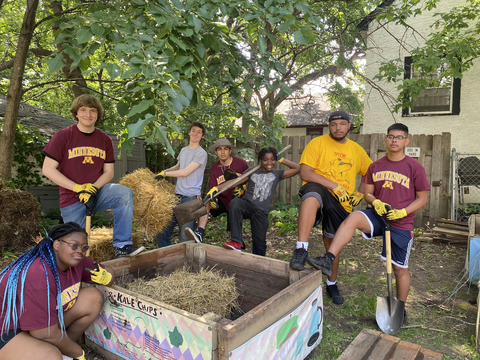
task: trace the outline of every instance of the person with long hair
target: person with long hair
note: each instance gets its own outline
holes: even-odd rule
[[[108,286],[113,283],[115,276],[113,271],[104,267],[85,255],[89,248],[85,229],[72,221],[55,227],[37,244],[0,272],[0,297],[1,301],[0,322],[0,360],[25,360],[38,359],[61,360],[62,354],[75,359],[84,360],[85,356],[81,347],[76,341],[98,316],[102,308],[104,300],[100,291],[94,287],[81,287],[81,282],[90,282]]]

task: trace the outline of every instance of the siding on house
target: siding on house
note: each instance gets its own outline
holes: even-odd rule
[[[365,134],[376,133],[385,133],[388,126],[395,122],[405,123],[409,128],[411,134],[442,134],[442,132],[450,132],[452,148],[460,152],[480,153],[480,143],[477,130],[480,123],[480,115],[478,109],[478,104],[480,97],[480,61],[475,61],[474,66],[461,78],[460,115],[415,116],[401,117],[401,111],[392,115],[390,108],[384,103],[389,101],[367,83],[366,88],[364,115],[364,123],[361,132]],[[376,75],[382,62],[410,56],[409,50],[413,49],[424,44],[424,40],[432,31],[429,27],[435,19],[433,15],[440,12],[448,12],[452,7],[465,3],[463,0],[442,0],[433,11],[424,13],[420,16],[412,18],[408,22],[410,26],[421,34],[413,34],[412,30],[407,30],[403,27],[388,23],[387,30],[379,28],[379,24],[374,20],[368,24],[368,35],[367,42],[368,50],[366,58],[366,76],[371,79]],[[396,98],[398,94],[395,84],[388,84],[376,81],[378,85]],[[399,39],[404,37],[406,41],[405,48],[392,38],[392,34]]]

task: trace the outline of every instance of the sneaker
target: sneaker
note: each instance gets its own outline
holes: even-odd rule
[[[333,285],[327,285],[326,288],[327,292],[330,296],[331,297],[334,304],[339,305],[340,305],[344,303],[344,300],[338,289],[337,283]]]
[[[318,257],[314,258],[310,257],[307,258],[307,262],[313,267],[318,270],[320,270],[327,276],[331,276],[332,261],[331,259],[324,256],[322,257]]]
[[[402,327],[407,323],[408,319],[407,313],[405,308],[404,310],[404,314],[403,318]]]
[[[308,254],[307,250],[306,250],[302,247],[303,248],[298,248],[294,251],[292,259],[290,261],[290,268],[294,270],[303,270],[305,264],[307,260]]]
[[[232,241],[226,242],[223,245],[224,248],[237,251],[241,251],[241,244],[239,242],[231,240]]]
[[[145,248],[144,246],[137,247],[133,245],[127,245],[121,248],[117,247],[114,247],[115,258],[116,257],[117,258],[129,256],[134,256],[139,254],[146,249]]]
[[[198,243],[202,243],[203,241],[202,235],[198,232],[192,230],[191,228],[187,227],[185,229],[185,234],[190,240],[194,240]]]

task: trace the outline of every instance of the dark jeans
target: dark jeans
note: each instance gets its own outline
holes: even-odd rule
[[[234,198],[230,203],[229,212],[231,235],[231,239],[240,243],[242,243],[242,227],[243,219],[250,219],[252,235],[252,253],[258,255],[265,256],[266,252],[266,234],[268,229],[269,223],[268,213],[266,214],[254,208],[253,204],[244,199]]]
[[[179,224],[174,214],[172,219],[166,229],[162,233],[158,233],[156,236],[157,245],[159,248],[171,245],[172,244],[171,240],[171,236],[177,224],[179,226],[180,236],[180,241],[182,242],[189,241],[188,237],[184,233],[187,226],[193,230],[196,230],[196,220],[192,220],[192,221],[182,225]],[[191,196],[189,197],[177,194],[180,200],[180,204],[195,200],[198,196]]]

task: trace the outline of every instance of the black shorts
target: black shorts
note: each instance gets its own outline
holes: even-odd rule
[[[12,339],[17,335],[23,331],[19,329],[15,329],[17,330],[11,330],[7,332],[0,336],[0,349],[1,349]]]
[[[319,183],[309,182],[303,185],[299,191],[299,195],[302,201],[309,197],[315,197],[320,203],[320,207],[317,212],[314,226],[316,227],[321,223],[324,236],[333,238],[338,228],[349,214],[337,199],[333,196],[329,190]]]

